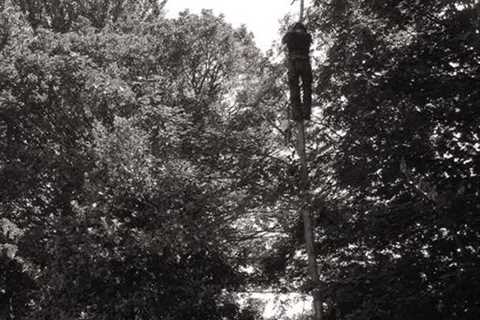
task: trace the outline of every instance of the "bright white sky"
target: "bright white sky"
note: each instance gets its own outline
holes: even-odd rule
[[[166,5],[167,17],[176,17],[179,12],[188,8],[192,13],[198,13],[203,9],[213,9],[214,13],[219,14],[221,13],[225,15],[225,19],[235,27],[245,24],[248,30],[254,34],[256,43],[263,51],[269,49],[274,40],[278,41],[281,37],[278,30],[280,25],[279,22],[286,14],[291,13],[298,17],[299,6],[298,2],[291,4],[293,0],[169,0]]]

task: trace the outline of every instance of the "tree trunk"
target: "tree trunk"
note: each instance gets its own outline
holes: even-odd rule
[[[308,270],[309,280],[313,285],[314,288],[312,292],[313,300],[313,319],[318,320],[322,320],[322,306],[318,294],[318,290],[317,286],[318,282],[318,274],[315,250],[314,249],[314,229],[308,204],[309,200],[308,191],[308,172],[306,158],[305,135],[305,126],[303,121],[297,121],[297,151],[299,155],[301,163],[301,167],[300,188],[299,188],[301,203],[300,209],[304,224],[304,231],[305,243],[308,260]]]

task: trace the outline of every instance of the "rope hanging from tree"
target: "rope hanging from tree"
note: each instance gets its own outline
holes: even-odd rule
[[[300,0],[300,9],[299,22],[303,22],[304,18],[304,0]]]

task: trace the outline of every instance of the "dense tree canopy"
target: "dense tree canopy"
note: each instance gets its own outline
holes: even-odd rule
[[[230,246],[239,238],[234,223],[260,202],[258,195],[271,193],[277,186],[270,174],[280,162],[272,155],[272,129],[264,124],[268,111],[249,96],[257,91],[254,84],[266,82],[276,70],[269,69],[245,28],[234,29],[222,18],[205,11],[198,15],[183,12],[178,19],[165,19],[154,2],[118,2],[115,7],[108,1],[16,1],[6,6],[2,32],[8,32],[8,38],[0,53],[1,182],[8,187],[1,190],[0,209],[5,223],[21,230],[22,237],[10,239],[6,230],[1,242],[8,254],[2,257],[2,300],[2,312],[13,318],[50,319],[214,319],[242,317],[227,293],[244,283],[238,267],[241,255]],[[276,95],[261,93],[265,101]],[[23,291],[16,289],[24,281]]]
[[[319,249],[325,259],[323,288],[336,302],[341,319],[478,319],[480,309],[477,301],[480,279],[476,271],[479,262],[478,173],[480,144],[477,106],[480,92],[477,87],[479,72],[479,4],[475,1],[314,1],[310,14],[310,25],[328,50],[317,76],[317,95],[324,107],[322,123],[329,131],[337,132],[333,165],[336,186],[345,190],[344,201],[331,206],[337,220],[332,227],[323,230],[327,235],[319,245]]]
[[[164,16],[165,1],[49,0],[0,0],[0,253],[0,319],[259,319],[259,303],[241,304],[235,294],[248,291],[309,292],[318,287],[328,319],[479,319],[480,277],[478,273],[480,243],[479,194],[480,147],[479,100],[480,4],[476,1],[394,1],[312,0],[305,21],[315,40],[314,77],[314,116],[307,130],[308,196],[299,197],[299,164],[291,128],[284,125],[288,107],[284,64],[276,62],[277,48],[264,55],[256,47],[252,36],[245,27],[235,28],[208,10],[196,15],[186,11],[173,20]],[[314,217],[320,282],[307,282],[303,227],[299,209],[310,210]]]

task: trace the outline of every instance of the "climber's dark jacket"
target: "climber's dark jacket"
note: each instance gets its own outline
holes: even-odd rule
[[[309,120],[311,115],[312,76],[312,72],[309,55],[310,47],[312,40],[311,35],[307,33],[305,27],[301,24],[297,23],[294,27],[285,34],[282,40],[282,44],[286,44],[288,51],[288,76],[290,91],[290,97],[292,112],[292,119],[296,121],[305,120]],[[300,78],[302,82],[303,96],[303,104],[302,102],[300,88]]]

